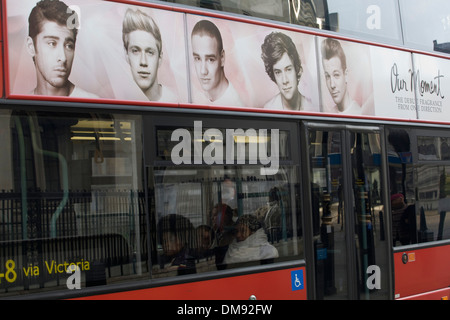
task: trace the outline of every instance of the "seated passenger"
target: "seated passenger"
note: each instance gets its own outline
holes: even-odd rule
[[[212,229],[209,225],[200,225],[195,229],[196,235],[196,253],[195,255],[197,259],[208,258],[214,254],[213,249],[213,245],[214,233]]]
[[[278,188],[274,187],[269,191],[269,196],[268,203],[262,207],[258,208],[255,212],[255,214],[258,219],[262,224],[263,227],[270,236],[270,240],[273,244],[273,241],[277,240],[277,236],[280,229],[281,223],[281,209],[279,203],[280,200]]]
[[[236,236],[234,241],[229,246],[223,262],[227,264],[261,260],[265,261],[269,259],[273,259],[278,257],[278,250],[268,242],[267,236],[260,222],[255,215],[242,215],[236,222]]]
[[[196,273],[195,259],[192,247],[193,239],[193,226],[189,220],[182,215],[170,214],[171,215],[164,216],[159,220],[157,228],[160,242],[162,245],[164,253],[164,259],[170,261],[170,265],[169,270],[177,270],[177,275],[191,274]]]
[[[407,245],[414,241],[415,225],[415,208],[413,205],[409,206],[405,203],[403,194],[398,193],[391,196],[392,221],[393,239],[393,244],[395,247],[398,240],[402,245]]]
[[[212,229],[214,233],[214,237],[213,246],[215,255],[216,263],[219,269],[220,269],[229,244],[233,241],[234,237],[234,232],[233,211],[229,205],[223,204],[217,204],[212,208],[210,217],[211,221]]]

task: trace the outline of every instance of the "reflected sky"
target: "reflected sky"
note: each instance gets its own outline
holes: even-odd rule
[[[432,50],[433,48],[433,40],[437,40],[438,43],[446,42],[450,42],[450,1],[446,0],[434,0],[430,1],[420,0],[400,0],[400,5],[404,29],[405,43],[423,46],[423,49]]]

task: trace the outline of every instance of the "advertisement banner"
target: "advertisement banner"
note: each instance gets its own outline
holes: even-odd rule
[[[95,98],[139,101],[188,102],[183,13],[179,13],[151,8],[97,0],[81,0],[47,1],[25,0],[21,1],[7,0],[7,38],[9,81],[9,95],[53,96],[97,99]]]
[[[174,106],[187,106],[191,104],[202,108],[227,107],[276,111],[295,111],[356,116],[407,119],[442,120],[449,119],[446,98],[449,87],[450,62],[446,59],[376,46],[312,35],[285,29],[162,9],[143,4],[139,6],[125,3],[96,0],[26,0],[20,1],[6,0],[5,67],[6,74],[5,97],[10,98],[45,99],[68,101],[72,98],[87,98],[92,101],[147,105],[168,103]]]
[[[187,32],[189,40],[190,71],[192,96],[192,102],[198,104],[260,108],[275,110],[290,110],[319,112],[319,100],[317,82],[317,74],[314,36],[293,32],[231,21],[188,15],[187,20]]]
[[[414,89],[411,82],[412,66],[411,53],[402,51],[373,46],[370,48],[372,60],[372,67],[375,107],[375,115],[386,118],[407,119],[417,119]]]

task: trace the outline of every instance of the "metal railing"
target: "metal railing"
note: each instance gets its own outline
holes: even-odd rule
[[[14,262],[16,277],[13,281],[0,281],[0,291],[28,289],[36,287],[40,288],[65,284],[67,277],[66,268],[71,263],[78,265],[81,270],[86,271],[86,282],[106,282],[106,278],[136,273],[137,263],[147,261],[145,202],[143,191],[119,190],[70,191],[67,202],[55,221],[54,216],[63,196],[62,192],[50,192],[28,189],[25,200],[21,192],[7,191],[0,192],[0,272],[11,267],[11,261]],[[24,216],[22,208],[25,202],[27,212]],[[51,232],[53,218],[56,233]],[[26,228],[22,228],[25,222]]]

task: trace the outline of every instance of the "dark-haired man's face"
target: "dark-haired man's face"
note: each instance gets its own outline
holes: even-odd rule
[[[68,79],[70,75],[74,58],[75,46],[75,40],[73,31],[64,26],[60,25],[55,22],[48,21],[43,23],[41,32],[36,36],[33,48],[30,49],[34,54],[35,63],[38,81],[44,81],[56,88],[61,88],[68,85]]]
[[[279,60],[273,65],[273,69],[275,80],[281,94],[285,100],[290,101],[295,95],[298,91],[297,84],[298,86],[297,75],[294,64],[288,54],[285,52]]]
[[[214,91],[219,85],[222,78],[224,60],[223,56],[223,52],[219,52],[217,40],[209,35],[192,35],[192,49],[193,53],[195,70],[203,90],[207,92]]]
[[[334,102],[338,105],[342,103],[344,97],[347,90],[347,71],[343,69],[341,61],[337,55],[331,58],[322,60],[325,74],[326,84],[329,91]]]

